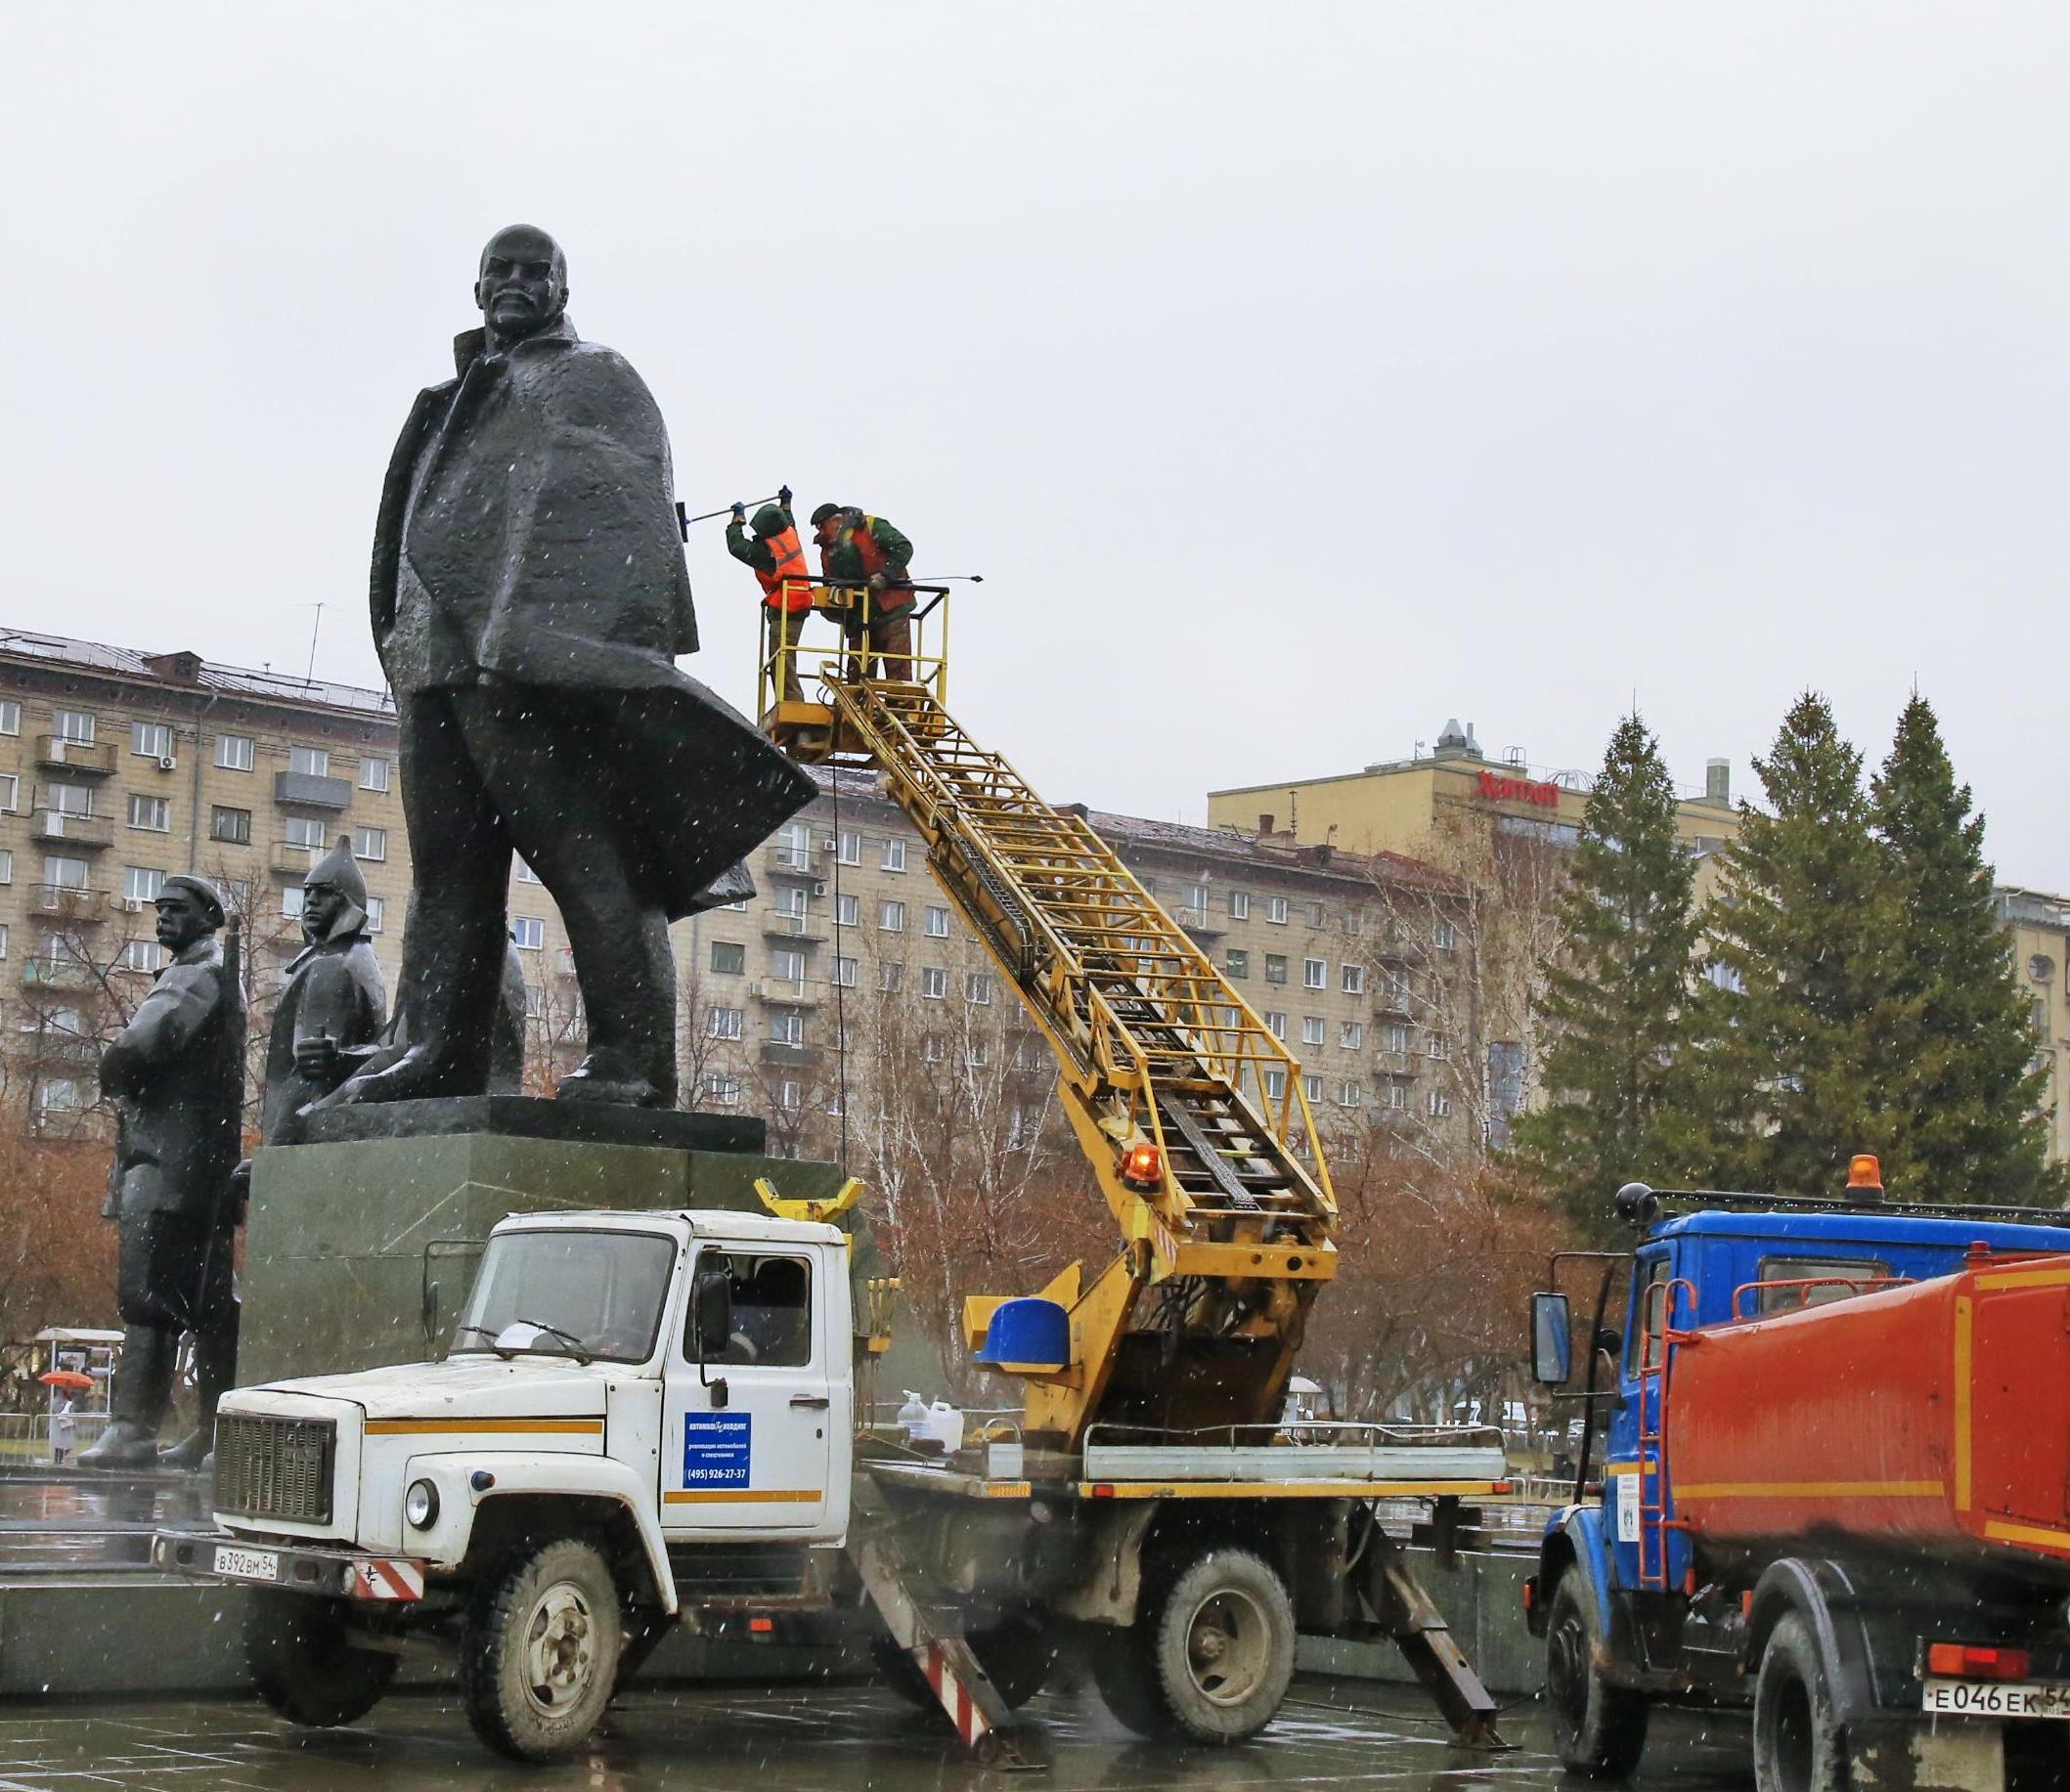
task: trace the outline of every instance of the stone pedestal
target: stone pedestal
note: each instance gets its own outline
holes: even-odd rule
[[[765,1175],[787,1197],[830,1197],[843,1181],[837,1165],[768,1158],[759,1120],[502,1097],[353,1107],[312,1117],[306,1143],[259,1150],[254,1159],[242,1289],[243,1305],[238,1377],[240,1385],[421,1359],[443,1352],[489,1230],[509,1213],[549,1210],[715,1208],[762,1211],[753,1181]]]

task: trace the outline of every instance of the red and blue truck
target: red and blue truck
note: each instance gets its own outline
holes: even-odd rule
[[[1576,1338],[1569,1296],[1556,1289],[1533,1297],[1532,1367],[1541,1383],[1564,1385],[1584,1366],[1585,1440],[1571,1500],[1549,1518],[1524,1597],[1530,1631],[1545,1641],[1547,1703],[1565,1767],[1586,1778],[1619,1779],[1637,1769],[1654,1706],[1751,1707],[1751,1762],[1759,1792],[1830,1792],[1870,1786],[1951,1792],[2070,1784],[2070,1219],[2029,1210],[1884,1203],[1873,1158],[1856,1158],[1843,1201],[1620,1189],[1618,1207],[1641,1233],[1631,1252],[1563,1253],[1552,1280],[1582,1266],[1600,1273],[1584,1333]],[[1621,1334],[1602,1324],[1619,1279],[1627,1289]]]

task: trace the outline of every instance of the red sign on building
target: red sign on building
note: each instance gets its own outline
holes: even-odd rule
[[[1558,808],[1561,787],[1553,781],[1538,781],[1499,774],[1483,769],[1477,773],[1479,794],[1486,799],[1519,801],[1550,808]]]

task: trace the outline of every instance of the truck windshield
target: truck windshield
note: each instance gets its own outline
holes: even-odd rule
[[[639,1232],[552,1230],[506,1232],[490,1239],[455,1333],[454,1354],[487,1352],[504,1330],[521,1321],[580,1340],[581,1354],[607,1361],[642,1362],[652,1355],[678,1247],[671,1238]]]

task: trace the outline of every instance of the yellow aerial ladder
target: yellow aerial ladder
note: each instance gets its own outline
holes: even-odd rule
[[[1082,816],[1048,806],[1003,757],[977,744],[947,710],[947,589],[913,588],[911,662],[903,677],[867,677],[868,657],[802,646],[798,616],[766,610],[758,711],[767,733],[803,761],[877,769],[925,841],[931,870],[1046,1037],[1060,1064],[1063,1104],[1123,1239],[1120,1254],[1086,1287],[1077,1265],[1039,1293],[1070,1311],[1069,1360],[1004,1365],[1028,1381],[1027,1430],[1072,1448],[1092,1420],[1179,1429],[1275,1418],[1315,1290],[1335,1273],[1334,1200],[1295,1059],[1195,942],[1154,899]],[[816,607],[867,617],[868,590],[817,582]],[[964,1324],[975,1346],[1005,1296],[973,1296]],[[782,701],[789,668],[813,699]]]

